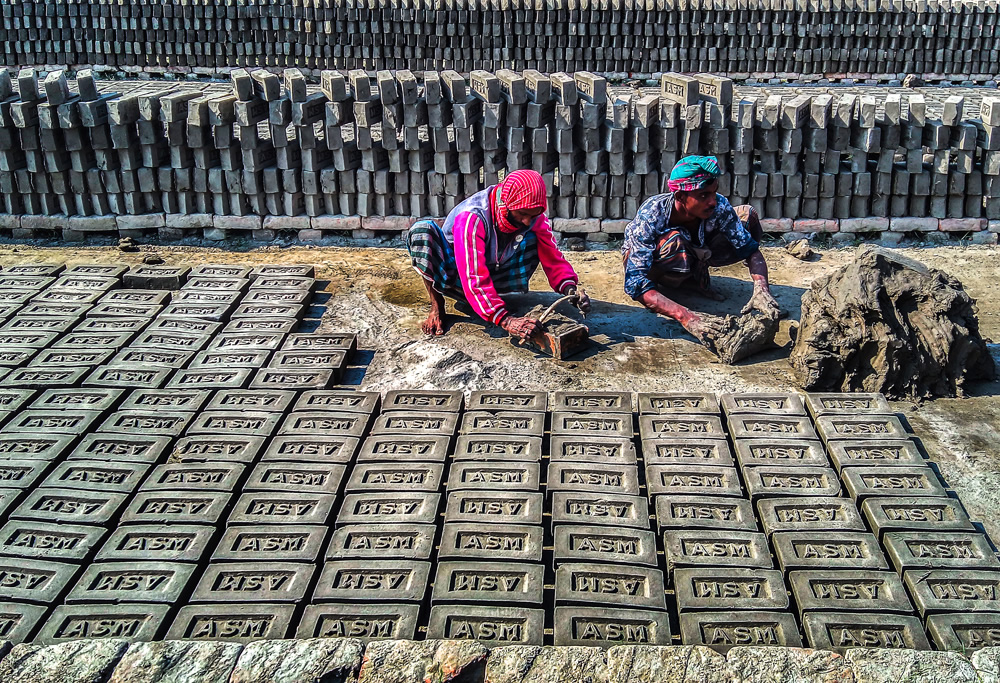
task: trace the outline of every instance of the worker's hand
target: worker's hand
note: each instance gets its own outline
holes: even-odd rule
[[[781,317],[788,314],[780,306],[777,301],[767,288],[761,282],[755,282],[751,298],[741,311],[742,314],[746,314],[754,310],[756,310],[766,316],[773,317]]]
[[[720,335],[725,329],[725,318],[704,313],[692,313],[689,316],[680,321],[683,327],[701,343],[706,344]]]
[[[578,297],[572,303],[585,315],[591,312],[591,300],[585,290],[579,290],[575,287],[569,287],[564,294]]]
[[[508,332],[511,336],[523,339],[528,339],[541,330],[541,324],[536,320],[526,317],[516,317],[508,316],[502,320],[500,324],[503,329]]]

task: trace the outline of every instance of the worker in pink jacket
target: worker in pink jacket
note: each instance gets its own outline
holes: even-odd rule
[[[480,317],[501,327],[513,336],[527,339],[540,329],[539,323],[531,318],[511,316],[500,294],[528,291],[529,280],[540,263],[552,290],[565,295],[576,295],[579,281],[577,274],[556,246],[548,218],[544,214],[547,206],[546,189],[541,175],[531,169],[511,172],[502,182],[466,199],[452,210],[441,227],[431,220],[422,220],[413,225],[408,235],[408,249],[414,267],[424,279],[432,308],[421,329],[428,335],[444,335],[444,295],[467,302]],[[590,310],[590,302],[585,292],[580,292],[576,304],[585,313]]]

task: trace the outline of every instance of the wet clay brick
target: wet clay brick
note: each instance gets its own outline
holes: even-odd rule
[[[672,577],[678,608],[681,613],[702,610],[786,610],[790,604],[781,571],[737,568],[699,568],[677,569]]]
[[[84,490],[129,493],[135,490],[145,476],[150,466],[148,463],[118,462],[78,460],[74,459],[58,465],[43,482],[42,486]]]
[[[261,368],[254,374],[254,378],[249,385],[251,389],[267,389],[320,390],[326,388],[335,381],[335,371],[330,369],[309,369]]]
[[[56,277],[46,276],[37,276],[32,273],[20,274],[16,272],[11,272],[13,267],[8,267],[0,278],[0,289],[28,289],[39,291],[48,287],[55,281]]]
[[[0,434],[0,460],[11,459],[54,460],[60,457],[77,438],[71,435],[28,433],[19,433],[17,434]]]
[[[275,430],[281,417],[280,413],[256,411],[233,411],[208,411],[197,414],[189,425],[185,433],[189,435],[208,435],[221,433],[239,435],[268,437]]]
[[[127,434],[147,435],[178,436],[183,432],[190,420],[194,417],[194,413],[177,411],[169,411],[153,408],[140,410],[121,410],[111,414],[101,425],[100,431]]]
[[[117,350],[129,343],[135,335],[129,331],[112,331],[103,332],[97,331],[72,331],[59,338],[59,340],[50,346],[54,349],[77,350],[89,351],[96,348]]]
[[[966,613],[934,615],[927,617],[926,622],[928,632],[939,650],[970,652],[987,647],[995,647],[1000,645],[1000,613]],[[0,606],[0,614],[4,610]]]
[[[244,468],[243,464],[210,462],[202,464],[184,464],[170,463],[156,466],[143,484],[140,490],[144,492],[165,490],[180,491],[211,491],[232,492],[243,474]]]
[[[436,526],[429,524],[363,524],[343,526],[337,529],[333,534],[326,553],[326,560],[369,559],[396,559],[429,560],[433,551]]]
[[[119,278],[129,270],[127,266],[120,265],[100,264],[92,263],[90,264],[79,264],[68,268],[64,271],[63,275],[76,275],[97,276],[111,278]]]
[[[134,266],[121,277],[125,288],[153,290],[179,290],[185,281],[191,268],[185,267],[161,265],[157,266],[146,265]]]
[[[41,349],[48,346],[56,340],[59,336],[59,332],[37,331],[18,331],[0,330],[0,344],[6,350],[29,349]]]
[[[633,410],[630,392],[569,392],[561,391],[554,394],[551,410],[555,412],[609,413],[622,413],[631,414]]]
[[[629,609],[614,609],[603,607],[556,607],[554,614],[554,645],[561,646],[609,647],[631,645],[669,645],[671,641],[668,613],[664,612]]]
[[[415,639],[420,606],[401,604],[355,604],[351,605],[313,605],[307,606],[301,620],[295,638],[319,638],[346,637],[360,640],[365,643],[375,640],[394,639]]]
[[[781,439],[794,439],[798,440],[807,439],[816,440],[818,437],[809,418],[802,416],[790,416],[747,414],[736,414],[729,416],[728,421],[731,436],[735,439],[756,438]]]
[[[828,467],[799,467],[765,466],[763,467],[746,467],[743,472],[751,499],[755,501],[762,498],[795,496],[818,497],[834,497],[839,495],[841,489],[840,482],[835,471]]]
[[[236,503],[226,525],[245,524],[258,525],[279,524],[304,524],[315,525],[326,524],[332,510],[336,497],[332,495],[301,493],[250,492],[242,494]]]
[[[133,388],[144,388],[157,389],[163,386],[172,372],[171,368],[157,367],[147,369],[138,367],[125,367],[108,365],[99,367],[89,374],[82,384],[89,387]],[[90,369],[85,367],[84,371]]]
[[[497,490],[536,491],[540,490],[540,467],[538,463],[513,461],[505,463],[499,462],[456,462],[451,465],[448,478],[448,491],[471,489],[480,490]]]
[[[871,528],[881,537],[886,531],[973,531],[974,527],[961,504],[958,500],[942,497],[904,496],[867,498],[861,508]]]
[[[758,531],[750,501],[736,498],[716,498],[705,496],[661,496],[654,496],[658,531],[662,532],[675,529],[725,529]]]
[[[257,302],[255,303],[241,303],[232,313],[233,319],[248,318],[277,317],[287,317],[293,319],[301,317],[306,307],[302,304],[287,302]]]
[[[504,411],[537,412],[545,413],[548,408],[548,395],[544,392],[514,392],[492,391],[476,391],[471,394],[467,407],[468,411]]]
[[[353,437],[323,436],[280,436],[271,440],[267,450],[262,457],[262,461],[308,462],[327,463],[350,463],[359,446],[359,440]]]
[[[741,610],[718,612],[693,612],[680,615],[681,642],[685,645],[705,645],[723,654],[737,646],[757,647],[762,646],[801,647],[802,643],[797,625],[792,614],[785,612],[755,612]]]
[[[210,411],[221,410],[245,410],[265,412],[282,413],[288,410],[296,396],[294,392],[284,391],[252,390],[223,390],[215,392],[206,409]]]
[[[929,650],[930,646],[921,623],[916,617],[904,615],[838,612],[828,613],[815,612],[805,614],[801,620],[809,647],[817,649],[830,650],[842,653],[851,648],[907,649]]]
[[[107,360],[107,365],[137,369],[153,367],[158,368],[179,369],[187,365],[193,356],[192,352],[172,350],[164,350],[140,349],[124,348]]]
[[[242,292],[249,288],[249,280],[245,278],[235,277],[197,275],[191,274],[182,288],[183,290],[198,289],[213,291],[229,291]]]
[[[345,465],[320,463],[267,462],[258,464],[251,473],[244,487],[244,491],[282,491],[327,494],[336,494],[339,489],[346,470]]]
[[[69,318],[77,320],[93,310],[91,304],[45,302],[30,302],[18,311],[15,304],[1,304],[6,315],[10,316],[15,312],[25,316],[52,316]]]
[[[258,369],[264,367],[269,360],[272,352],[267,350],[223,351],[217,350],[213,351],[202,351],[197,353],[192,360],[189,367],[191,369],[203,370],[219,368],[229,369],[236,368]]]
[[[816,428],[823,440],[829,442],[839,439],[875,438],[904,439],[909,436],[897,417],[893,415],[869,415],[829,416],[823,416],[816,418]]]
[[[723,439],[679,438],[642,440],[643,457],[647,466],[652,465],[703,465],[721,467],[733,467],[735,463],[727,441]]]
[[[16,501],[20,498],[22,491],[14,488],[0,488],[0,519],[6,518],[7,512],[12,509]]]
[[[770,569],[773,567],[765,535],[760,533],[736,530],[699,530],[669,530],[664,533],[664,547],[668,570],[679,567],[737,567]]]
[[[110,290],[119,288],[121,284],[117,278],[78,274],[68,274],[60,277],[51,285],[51,289],[55,290],[86,291],[98,291],[103,294]]]
[[[270,289],[283,290],[294,289],[311,290],[315,284],[315,280],[310,277],[303,277],[279,275],[258,275],[252,278],[252,289]]]
[[[884,396],[879,393],[807,393],[804,398],[809,412],[814,418],[830,415],[856,415],[889,414],[893,412]]]
[[[659,494],[678,495],[731,496],[741,497],[743,493],[736,468],[678,464],[676,465],[650,465],[646,467],[647,490],[650,496]]]
[[[278,434],[283,435],[315,435],[353,437],[359,438],[364,436],[370,419],[369,415],[362,413],[342,413],[325,411],[321,412],[294,412],[285,417]]]
[[[666,415],[643,415],[639,416],[640,434],[643,441],[652,439],[669,438],[699,438],[724,439],[726,434],[720,418],[712,415],[693,415],[689,414],[681,415],[668,414]]]
[[[727,393],[722,395],[721,400],[722,408],[726,415],[745,413],[759,415],[776,415],[805,416],[806,412],[800,395],[793,393]]]
[[[847,467],[881,467],[894,466],[907,467],[924,466],[926,463],[914,442],[910,440],[884,440],[880,439],[860,440],[836,440],[829,444],[830,457],[835,467],[840,471]]]
[[[346,350],[350,355],[357,347],[357,335],[350,333],[328,333],[324,334],[288,334],[281,350]]]
[[[485,646],[540,645],[544,642],[544,610],[521,607],[496,607],[453,605],[441,605],[431,608],[426,637],[430,639],[442,638],[452,640],[476,640]]]
[[[934,613],[968,611],[1000,611],[1000,571],[957,569],[946,570],[942,569],[930,570],[910,570],[904,573],[904,581],[920,614],[925,617]]]
[[[367,560],[354,560],[329,561],[324,564],[312,596],[313,602],[421,602],[429,584],[431,563],[402,560]]]
[[[119,289],[107,292],[100,300],[103,303],[126,303],[156,305],[163,305],[169,302],[171,298],[170,292],[159,290],[125,289]]]
[[[152,463],[157,461],[171,443],[170,437],[154,436],[122,435],[103,433],[93,433],[85,436],[81,442],[68,456],[68,460],[88,460],[129,463]]]
[[[888,555],[897,571],[901,573],[905,570],[916,569],[1000,569],[1000,563],[993,551],[985,535],[971,532],[955,532],[922,531],[918,532],[888,532],[883,535],[883,541]]]
[[[769,534],[784,531],[865,531],[866,527],[858,511],[849,499],[836,497],[787,497],[781,498],[760,499],[756,504],[764,530]]]
[[[632,418],[631,413],[589,413],[583,414],[564,412],[553,412],[552,417],[551,430],[553,435],[583,436],[590,437],[610,437],[629,438],[633,437]]]
[[[376,392],[359,392],[343,390],[329,390],[325,391],[307,391],[299,394],[293,409],[295,411],[315,411],[354,412],[368,414],[378,412],[381,404],[381,396]]]
[[[28,496],[10,515],[11,519],[20,519],[46,521],[60,523],[101,525],[106,523],[114,517],[127,498],[124,494],[65,489],[43,489],[39,488],[29,492]]]
[[[561,491],[578,491],[630,495],[639,495],[638,468],[634,465],[594,465],[585,463],[565,462],[550,463],[548,468],[546,490],[550,493]]]
[[[399,464],[383,463],[360,463],[355,466],[345,488],[347,492],[352,493],[368,491],[375,492],[396,490],[405,491],[421,491],[434,492],[440,489],[443,477],[444,466],[440,463],[404,463]]]
[[[145,410],[150,409],[191,412],[198,412],[212,393],[208,390],[172,389],[138,389],[129,393],[121,407],[126,410]]]
[[[558,565],[563,562],[590,562],[603,564],[615,563],[656,567],[656,537],[651,531],[624,528],[620,529],[598,526],[557,525],[554,530],[554,562]]]
[[[375,421],[371,432],[373,436],[384,435],[453,435],[456,431],[458,420],[458,413],[435,413],[419,411],[396,411],[388,413],[382,413]]]
[[[819,440],[804,440],[800,441],[779,439],[761,438],[763,439],[739,439],[735,441],[736,456],[741,468],[762,466],[781,467],[829,467],[830,463],[822,444]]]
[[[79,569],[75,564],[20,558],[0,558],[0,583],[3,587],[3,595],[5,599],[16,601],[46,604],[55,602],[67,589]]]
[[[936,474],[929,467],[919,466],[917,467],[850,467],[843,470],[841,475],[848,493],[851,497],[860,502],[870,497],[890,495],[945,497],[947,493]]]
[[[404,435],[402,436],[371,436],[363,442],[358,458],[358,462],[442,462],[447,458],[450,436],[422,436]]]
[[[196,569],[194,564],[158,562],[99,562],[88,565],[66,598],[66,604],[81,603],[89,604],[105,602],[120,603],[135,602],[176,604]]]
[[[827,611],[892,612],[912,615],[913,607],[898,575],[891,571],[851,570],[817,570],[795,571],[789,573],[789,581],[800,615],[809,611]]]
[[[7,266],[4,271],[5,277],[14,276],[51,279],[65,270],[65,264],[53,264],[44,263],[40,264],[19,264]]]
[[[212,563],[206,568],[191,597],[191,602],[264,602],[275,603],[298,602],[304,598],[316,567],[311,564],[276,562],[242,562],[238,563]]]
[[[536,437],[475,435],[465,435],[458,438],[456,444],[453,459],[457,461],[516,461],[538,463],[542,456],[542,439]]]
[[[249,278],[251,268],[237,265],[219,264],[204,264],[194,267],[190,272],[191,278],[202,277],[229,278]]]
[[[23,411],[14,416],[3,428],[5,432],[41,432],[80,435],[88,431],[91,427],[102,415],[101,411],[75,410],[29,410]]]
[[[500,524],[541,524],[544,500],[542,493],[499,491],[459,491],[448,494],[445,522],[474,522]]]
[[[240,389],[247,385],[253,371],[249,368],[239,368],[222,367],[218,368],[178,370],[167,386],[171,388],[214,389]]]
[[[187,562],[196,563],[204,556],[210,545],[215,531],[213,527],[206,526],[175,524],[164,525],[156,524],[123,526],[114,529],[95,557],[96,561],[115,562],[133,562],[146,561],[169,562]]]
[[[314,277],[314,266],[310,265],[276,265],[272,264],[254,267],[249,276],[252,281],[262,276],[290,276],[308,278]]]
[[[427,411],[438,413],[457,413],[462,411],[465,396],[459,391],[435,391],[399,390],[387,392],[383,404],[383,411],[408,411],[412,410]]]
[[[214,337],[209,345],[208,350],[235,352],[250,350],[265,350],[274,351],[280,347],[286,335],[281,332],[258,332],[226,333],[220,334]]]
[[[460,430],[462,434],[484,434],[506,436],[532,436],[543,437],[545,432],[545,413],[518,413],[505,411],[494,413],[482,411],[464,413]]]
[[[638,407],[640,415],[697,414],[719,415],[720,410],[719,401],[715,394],[696,392],[692,393],[638,393]]]
[[[0,288],[0,304],[7,306],[17,306],[29,302],[39,291],[35,288],[24,287],[16,288],[5,288]]]
[[[247,643],[261,639],[281,639],[288,635],[290,624],[295,611],[295,605],[267,604],[238,604],[182,606],[165,636],[169,640],[190,640],[223,641]]]
[[[211,525],[217,523],[226,509],[231,496],[224,492],[162,491],[141,492],[136,495],[122,515],[122,523],[155,524],[206,524]]]
[[[311,292],[307,290],[297,289],[282,290],[278,289],[253,289],[246,293],[242,298],[242,302],[251,304],[270,303],[299,304],[307,304],[311,296]],[[280,318],[274,318],[275,322]],[[285,331],[291,331],[290,328]]]
[[[170,302],[173,304],[209,304],[222,305],[228,307],[234,306],[241,298],[240,292],[230,291],[192,290],[183,289],[170,294]],[[189,320],[194,320],[194,316],[184,316]],[[178,308],[177,311],[183,312],[184,309]],[[193,312],[195,309],[188,309],[188,312]]]
[[[200,301],[188,301],[179,302],[176,301],[167,306],[162,313],[162,319],[174,323],[165,327],[172,330],[192,329],[177,323],[181,321],[196,321],[195,325],[202,326],[207,324],[217,328],[229,319],[233,308],[232,304],[218,302]]]
[[[113,408],[122,398],[124,391],[119,389],[96,389],[53,389],[43,392],[31,405],[32,409],[45,410],[80,410],[103,411]]]
[[[264,438],[255,436],[191,436],[177,440],[170,451],[171,459],[178,462],[198,462],[215,461],[249,463],[254,461],[263,446]]]
[[[77,318],[60,316],[30,316],[26,311],[18,311],[18,315],[4,323],[0,326],[0,330],[7,331],[32,331],[65,332],[74,326]]]
[[[103,528],[79,525],[57,524],[23,520],[11,520],[0,531],[0,555],[74,562],[84,561],[106,532]]]
[[[497,602],[513,604],[541,605],[542,601],[545,567],[540,564],[528,564],[509,562],[485,562],[464,561],[460,562],[442,562],[437,565],[431,604],[464,603],[486,603]]]
[[[15,368],[26,365],[36,354],[36,352],[42,352],[41,350],[25,347],[23,348],[0,348],[0,367]],[[15,391],[13,390],[3,390],[6,391]]]
[[[14,369],[0,381],[0,387],[7,387],[40,390],[52,388],[64,388],[78,386],[91,369],[87,367],[66,367],[58,368],[29,367]],[[0,344],[3,344],[3,335],[0,335]]]
[[[180,345],[184,343],[176,340],[176,335],[182,335],[199,338],[216,334],[220,328],[220,323],[212,321],[207,313],[203,316],[182,315],[186,312],[199,312],[195,310],[187,311],[177,306],[193,306],[189,304],[172,304],[145,329],[146,334],[157,333],[168,335],[174,345]],[[188,350],[198,350],[189,346]],[[204,346],[203,342],[198,348]]]
[[[35,643],[45,645],[84,639],[120,639],[132,642],[152,641],[160,635],[170,609],[170,605],[143,604],[123,604],[119,605],[61,605],[56,607],[35,638]]]
[[[76,304],[92,305],[101,299],[105,294],[98,290],[79,290],[57,289],[48,289],[37,294],[32,298],[32,302],[39,303]]]
[[[649,529],[648,505],[645,499],[637,496],[614,495],[570,492],[559,492],[552,495],[552,524],[562,523],[586,525],[599,525],[622,526],[641,529]]]
[[[778,532],[771,536],[777,561],[783,570],[800,569],[887,569],[888,565],[875,537],[869,533],[848,531],[798,531],[794,532]]]
[[[439,560],[464,560],[469,559],[500,560],[519,562],[540,562],[542,558],[543,542],[543,530],[540,526],[526,525],[510,525],[500,526],[488,524],[468,523],[449,523],[444,525],[438,556]]]
[[[33,488],[49,468],[49,462],[36,459],[27,459],[21,460],[5,459],[0,461],[0,484],[6,488],[28,489]]]
[[[19,604],[10,602],[0,602],[0,636],[5,640],[14,644],[27,643],[42,621],[48,609],[46,606]]]
[[[110,317],[104,318],[99,317],[95,318],[87,318],[76,325],[73,332],[88,333],[86,332],[113,333],[137,333],[144,329],[150,322],[149,318],[129,317]]]
[[[335,377],[339,378],[341,370],[346,363],[346,353],[342,351],[327,351],[276,351],[269,364],[270,368],[289,369],[315,369],[322,368],[334,370]]]
[[[235,317],[221,330],[225,333],[266,332],[273,332],[290,333],[297,327],[298,320],[291,318],[257,318]]]

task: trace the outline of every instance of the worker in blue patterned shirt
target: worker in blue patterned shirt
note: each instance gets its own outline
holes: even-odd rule
[[[648,198],[626,228],[623,249],[626,293],[651,311],[675,319],[700,342],[705,343],[723,330],[723,318],[693,311],[667,297],[668,292],[680,288],[691,288],[715,300],[723,300],[723,296],[710,287],[709,268],[745,261],[753,281],[753,293],[742,313],[757,310],[766,315],[785,315],[769,290],[767,265],[758,247],[763,231],[756,211],[749,205],[733,207],[726,198],[717,193],[720,171],[716,158],[709,156],[689,156],[680,160],[672,170],[668,183],[669,192]]]

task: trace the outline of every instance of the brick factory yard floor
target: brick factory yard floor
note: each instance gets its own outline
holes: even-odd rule
[[[173,246],[144,246],[139,253],[123,253],[113,247],[46,247],[0,244],[0,266],[32,262],[136,264],[153,252],[173,265],[295,263],[313,264],[329,295],[319,331],[358,331],[362,365],[353,369],[348,381],[365,390],[382,391],[399,388],[546,390],[582,389],[644,391],[759,391],[796,389],[788,361],[801,295],[814,279],[850,261],[854,248],[819,250],[819,260],[802,263],[779,248],[765,249],[776,296],[792,313],[777,337],[781,347],[734,366],[722,365],[673,322],[656,317],[629,300],[622,291],[618,251],[594,251],[568,254],[595,304],[588,321],[594,343],[591,350],[567,362],[558,362],[512,346],[501,331],[459,313],[449,317],[449,334],[436,340],[425,337],[419,327],[427,308],[423,286],[402,249],[306,248],[264,247],[243,251]],[[1000,535],[1000,382],[974,385],[968,398],[938,400],[918,405],[901,401],[892,405],[923,439],[946,482],[957,491],[973,519],[981,521],[994,540]],[[1000,301],[994,291],[1000,276],[1000,251],[993,247],[948,247],[901,250],[907,255],[957,276],[978,301],[982,333],[1000,361]],[[725,268],[716,274],[716,285],[730,297],[726,303],[684,301],[711,313],[738,311],[750,293],[750,284],[743,266]],[[554,298],[540,275],[532,282],[534,293],[509,299],[513,307],[524,310]]]

